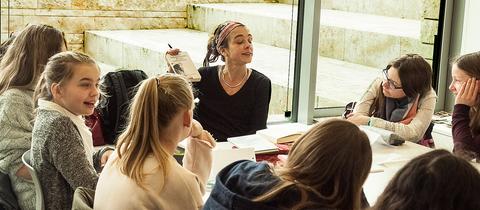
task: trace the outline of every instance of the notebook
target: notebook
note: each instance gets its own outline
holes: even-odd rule
[[[256,154],[260,154],[273,153],[278,151],[278,147],[274,144],[266,139],[256,134],[251,134],[253,135],[248,135],[236,137],[231,137],[226,140],[231,143],[236,147],[239,148],[254,148],[254,150]]]
[[[249,148],[227,149],[219,148],[221,149],[214,149],[212,152],[213,159],[212,162],[212,167],[210,175],[210,179],[214,178],[218,173],[221,170],[226,166],[236,161],[241,160],[247,160],[256,161],[254,149],[253,148]]]
[[[303,134],[309,129],[309,126],[304,124],[296,123],[287,123],[283,124],[271,125],[266,129],[258,130],[256,133],[261,136],[270,141],[276,144],[294,142]]]

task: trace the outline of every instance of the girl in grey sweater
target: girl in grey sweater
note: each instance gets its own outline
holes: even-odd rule
[[[33,130],[32,147],[32,164],[38,174],[44,196],[45,209],[70,209],[72,204],[74,190],[78,187],[84,187],[95,189],[98,177],[93,165],[93,143],[91,133],[84,123],[83,116],[92,114],[99,97],[98,85],[100,72],[94,60],[88,56],[80,53],[70,52],[64,52],[55,55],[48,60],[42,79],[36,88],[35,97],[38,101],[37,114]],[[109,152],[103,155],[109,156]]]
[[[8,175],[15,195],[21,209],[35,209],[35,195],[34,186],[28,171],[21,161],[21,155],[31,147],[32,129],[34,116],[33,111],[33,90],[40,76],[49,57],[65,49],[66,48],[64,38],[62,32],[50,26],[44,25],[29,25],[18,33],[12,44],[7,50],[0,64],[0,172]]]

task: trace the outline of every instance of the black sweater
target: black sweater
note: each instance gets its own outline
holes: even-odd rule
[[[212,67],[203,67],[199,69],[202,78],[200,82],[194,84],[194,90],[195,94],[200,100],[195,109],[195,113],[194,118],[200,122],[205,130],[209,131],[218,141],[226,141],[227,137],[232,137],[250,134],[254,134],[258,130],[266,128],[266,124],[271,94],[271,80],[261,73],[252,69],[252,73],[243,86],[238,92],[231,96],[226,93],[220,83],[218,76],[218,66]]]

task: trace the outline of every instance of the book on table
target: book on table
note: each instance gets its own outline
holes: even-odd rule
[[[183,75],[192,82],[197,82],[201,80],[201,76],[188,53],[184,51],[180,51],[177,55],[173,55],[167,54],[165,56],[166,61],[169,67],[169,73],[171,73]]]
[[[249,135],[234,137],[227,138],[227,141],[233,144],[235,147],[240,148],[254,148],[255,153],[258,154],[263,154],[274,153],[278,152],[278,146],[274,144],[266,139],[256,134],[253,134]]]
[[[294,142],[309,129],[309,126],[304,124],[296,123],[286,123],[284,124],[271,125],[266,129],[258,130],[256,133],[261,136],[276,144],[278,144]]]

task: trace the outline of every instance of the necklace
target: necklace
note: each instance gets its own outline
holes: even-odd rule
[[[242,79],[238,84],[232,85],[228,83],[225,79],[225,75],[224,68],[222,68],[221,73],[222,76],[221,77],[226,86],[230,88],[235,88],[241,85],[245,80],[248,74],[248,68],[244,75]],[[230,80],[232,80],[230,76],[229,75]]]

